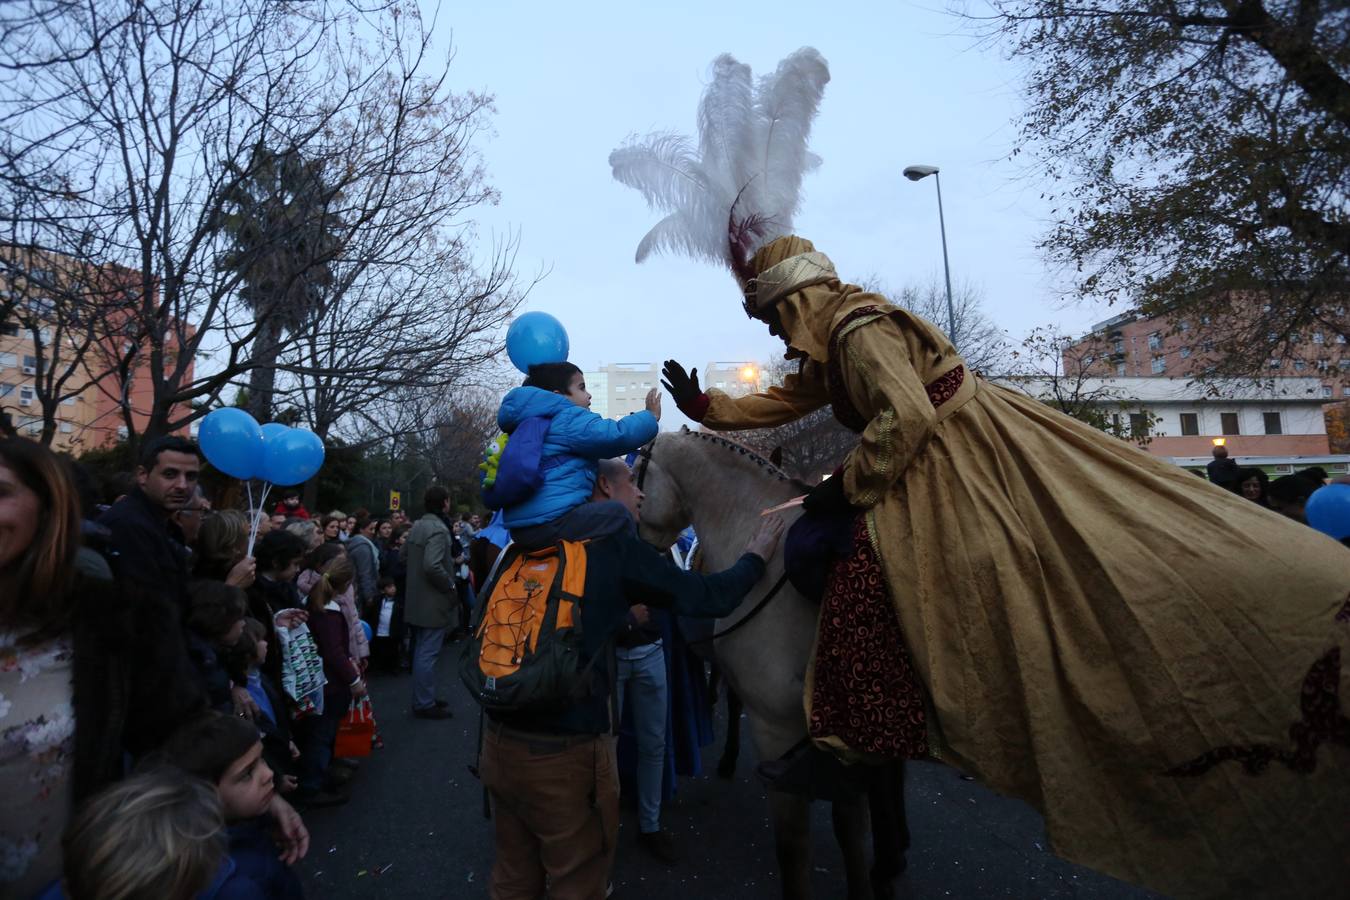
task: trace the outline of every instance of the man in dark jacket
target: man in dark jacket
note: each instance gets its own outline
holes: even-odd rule
[[[547,895],[558,899],[603,897],[614,856],[618,826],[618,785],[608,691],[601,691],[558,712],[545,714],[491,714],[482,742],[482,779],[494,803],[496,858],[489,887],[492,900]],[[632,598],[688,616],[715,618],[730,614],[761,577],[782,533],[782,522],[775,517],[764,521],[737,562],[725,571],[706,576],[678,569],[671,560],[637,538],[635,527],[643,497],[628,467],[620,460],[601,462],[594,498],[599,501],[572,519],[574,525],[588,518],[594,526],[588,534],[565,537],[589,537],[581,611],[584,654],[593,658],[625,623]]]
[[[170,435],[150,442],[143,449],[136,475],[137,486],[100,517],[99,523],[111,531],[109,543],[109,562],[116,578],[171,600],[182,610],[186,611],[188,571],[182,530],[172,520],[173,515],[186,507],[197,486],[201,463],[196,444],[184,438]]]
[[[449,507],[449,493],[443,486],[433,485],[424,495],[424,514],[414,526],[407,539],[402,555],[407,564],[405,612],[405,622],[410,627],[412,642],[412,704],[414,717],[433,720],[451,718],[451,713],[435,695],[435,666],[446,635],[459,622],[454,583],[454,563],[450,530],[442,519]]]
[[[1213,459],[1207,466],[1208,479],[1213,483],[1230,490],[1237,490],[1237,476],[1239,468],[1237,461],[1229,458],[1227,448],[1222,445],[1216,445],[1212,451]]]

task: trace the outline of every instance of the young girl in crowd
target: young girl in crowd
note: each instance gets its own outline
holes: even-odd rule
[[[214,786],[220,800],[228,843],[228,860],[202,900],[246,898],[253,900],[296,900],[304,895],[298,878],[287,863],[295,860],[292,851],[281,852],[271,833],[271,821],[268,815],[277,801],[274,774],[263,758],[263,746],[255,726],[247,720],[210,712],[180,728],[159,751],[157,761],[195,777]]]
[[[299,757],[299,750],[291,738],[289,706],[277,682],[263,670],[268,659],[278,655],[270,652],[270,643],[264,624],[251,617],[244,620],[243,633],[226,657],[227,669],[236,683],[244,684],[260,710],[260,715],[254,718],[254,724],[261,733],[265,759],[275,776],[277,788],[282,794],[291,793],[298,785],[293,773],[294,761]]]
[[[355,572],[349,560],[339,551],[338,555],[331,557],[318,572],[308,571],[302,574],[302,581],[310,585],[305,607],[309,615],[308,628],[318,647],[327,681],[323,693],[323,710],[321,714],[305,716],[296,722],[294,731],[300,750],[297,802],[311,806],[334,805],[346,802],[346,798],[331,791],[327,770],[333,759],[333,749],[338,727],[353,697],[365,696],[366,688],[360,667],[350,653],[348,624],[336,598],[351,586]],[[314,575],[312,579],[304,579],[303,575]]]
[[[205,688],[210,708],[229,713],[235,711],[237,705],[233,693],[235,685],[224,664],[223,655],[237,643],[243,631],[247,600],[245,592],[239,588],[220,581],[196,580],[189,585],[190,606],[187,618],[188,652]]]
[[[580,369],[569,362],[532,365],[524,385],[507,393],[498,411],[498,426],[510,435],[526,420],[541,417],[550,420],[543,441],[540,463],[542,485],[524,500],[503,510],[505,523],[517,540],[525,544],[552,542],[564,527],[561,519],[591,499],[596,480],[599,460],[620,456],[638,449],[657,435],[660,412],[660,391],[654,388],[647,394],[646,409],[612,421],[590,411],[591,398]]]
[[[64,854],[63,880],[41,895],[41,900],[142,900],[191,900],[216,896],[211,887],[227,861],[227,842],[222,802],[211,787],[174,769],[166,768],[126,778],[91,798],[75,815],[62,838]],[[245,730],[249,725],[236,719]]]
[[[347,622],[348,632],[348,653],[364,672],[370,654],[369,643],[361,624],[355,594],[355,580],[353,575],[335,599]],[[306,568],[297,579],[297,586],[301,595],[306,595],[317,581],[324,565],[334,558],[346,556],[345,545],[325,543],[306,557]]]

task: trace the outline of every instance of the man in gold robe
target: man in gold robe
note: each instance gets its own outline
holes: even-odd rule
[[[932,755],[970,772],[995,789],[1023,799],[1044,813],[1052,847],[1067,859],[1177,897],[1347,897],[1350,886],[1350,672],[1340,656],[1350,642],[1350,550],[1307,527],[1273,513],[1018,393],[978,379],[936,326],[838,278],[828,259],[799,237],[773,240],[754,255],[745,308],[784,340],[802,368],[781,387],[739,398],[700,389],[678,364],[667,365],[667,384],[685,413],[718,431],[777,426],[826,405],[860,438],[839,472],[808,495],[807,510],[856,512],[857,550],[833,569],[805,703],[813,739],[849,759]]]

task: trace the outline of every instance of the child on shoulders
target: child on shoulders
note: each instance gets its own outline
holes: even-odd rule
[[[523,501],[503,509],[503,523],[516,541],[527,544],[548,543],[560,536],[584,537],[569,530],[565,518],[591,499],[597,477],[599,461],[635,451],[657,436],[661,407],[660,389],[653,388],[646,397],[645,409],[613,421],[590,411],[591,398],[580,369],[572,363],[563,362],[532,365],[524,385],[507,393],[498,411],[498,425],[509,435],[527,420],[542,417],[549,421],[543,439],[540,462],[541,486]]]

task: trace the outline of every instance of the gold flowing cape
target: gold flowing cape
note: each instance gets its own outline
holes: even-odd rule
[[[863,508],[911,654],[931,700],[930,739],[936,755],[1042,811],[1053,850],[1070,860],[1176,897],[1346,897],[1350,892],[1350,662],[1340,658],[1350,641],[1350,548],[1020,394],[965,375],[958,390],[930,393],[962,365],[951,344],[934,326],[834,278],[786,295],[778,304],[791,344],[811,356],[798,376],[764,394],[735,399],[714,390],[704,424],[719,430],[781,425],[844,394],[866,425],[844,468],[846,494]],[[813,249],[807,241],[786,237],[767,246],[755,260],[760,269]],[[832,369],[828,336],[857,309],[871,304],[891,314],[847,323]]]

